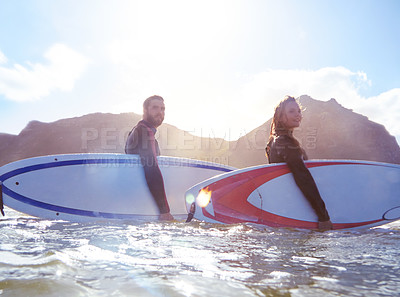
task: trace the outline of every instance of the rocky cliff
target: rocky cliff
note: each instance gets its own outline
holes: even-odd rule
[[[310,159],[343,159],[364,160],[394,163],[400,164],[400,149],[395,137],[390,135],[384,126],[371,121],[366,117],[343,107],[334,98],[326,102],[316,100],[304,95],[299,98],[301,104],[303,109],[303,119],[300,128],[296,129],[294,134],[306,151]],[[250,132],[236,142],[236,148],[230,151],[230,162],[241,167],[260,164],[265,162],[264,148],[269,136],[271,118],[266,123]],[[242,156],[247,156],[244,161]]]
[[[295,131],[295,135],[299,140],[311,159],[344,159],[367,160],[400,164],[400,149],[394,137],[390,135],[382,125],[372,122],[366,117],[343,107],[333,99],[326,102],[315,100],[308,96],[301,96],[300,101],[304,110],[304,116],[301,127]],[[60,120],[52,123],[44,123],[32,120],[19,135],[0,134],[0,166],[19,159],[36,156],[52,154],[77,153],[123,153],[126,137],[133,126],[140,120],[141,116],[133,113],[113,114],[104,114],[96,113],[74,118]],[[244,167],[266,163],[265,153],[264,149],[269,135],[270,119],[266,123],[235,141],[228,142],[222,139],[211,137],[198,137],[171,125],[163,124],[158,130],[158,140],[163,155],[185,157],[205,160],[238,167]]]

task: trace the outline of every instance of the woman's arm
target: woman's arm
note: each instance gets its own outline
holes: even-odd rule
[[[299,146],[295,145],[290,139],[286,139],[279,144],[277,142],[278,149],[281,155],[288,166],[293,175],[295,182],[311,205],[316,213],[320,222],[330,221],[329,215],[326,209],[325,204],[321,197],[316,184],[310,172],[304,163],[302,156],[302,152]]]
[[[289,153],[286,163],[293,174],[295,182],[309,202],[315,211],[318,217],[319,222],[326,221],[330,220],[325,204],[321,197],[315,182],[311,174],[305,165],[302,159],[296,157]]]

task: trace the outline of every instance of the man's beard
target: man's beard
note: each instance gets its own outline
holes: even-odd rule
[[[165,118],[161,115],[155,117],[148,115],[147,120],[148,122],[156,128],[161,125],[164,119]]]

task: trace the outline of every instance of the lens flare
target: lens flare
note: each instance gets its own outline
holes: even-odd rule
[[[192,204],[195,200],[195,198],[193,194],[189,193],[186,195],[186,201],[188,204]]]
[[[208,190],[208,188],[203,188],[199,193],[196,199],[197,204],[201,207],[203,208],[207,206],[209,204],[211,197],[211,191]]]

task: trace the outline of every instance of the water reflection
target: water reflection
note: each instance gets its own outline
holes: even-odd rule
[[[290,296],[333,295],[358,296],[362,295],[391,296],[400,292],[398,281],[400,275],[399,262],[400,224],[396,223],[381,228],[356,231],[343,231],[317,232],[282,228],[278,229],[256,226],[250,224],[230,225],[208,224],[195,221],[188,224],[176,223],[82,224],[31,218],[15,213],[0,221],[0,295],[13,296],[132,296],[132,292],[139,296],[213,296],[217,295],[238,296]]]

